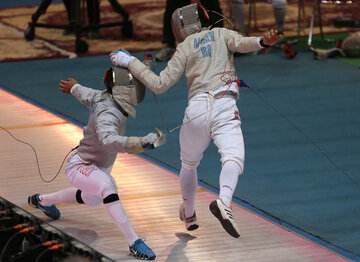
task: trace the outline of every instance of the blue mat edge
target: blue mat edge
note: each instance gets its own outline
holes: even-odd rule
[[[299,235],[344,257],[353,261],[360,261],[360,256],[353,253],[330,243],[301,229],[294,226],[278,218],[273,216],[262,210],[240,199],[233,197],[232,201],[238,204],[244,208],[255,213],[260,216],[274,223]],[[1,89],[18,97],[44,110],[54,114],[82,128],[84,124],[65,115],[57,111],[48,108],[26,96],[12,90],[0,86],[0,90]],[[180,171],[162,162],[144,154],[140,152],[139,156],[170,171],[178,175]],[[219,194],[219,189],[212,186],[201,180],[200,179],[199,185],[216,194]]]

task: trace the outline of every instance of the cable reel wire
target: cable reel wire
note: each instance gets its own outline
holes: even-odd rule
[[[36,258],[35,262],[39,262],[43,256],[47,253],[51,251],[51,250],[47,248],[42,251],[41,252]]]
[[[229,25],[230,27],[232,26],[232,22],[227,17],[220,13],[213,10],[209,10],[206,12],[213,13],[214,13],[221,17],[222,17],[222,18],[213,23],[210,27],[211,28],[213,27],[218,23],[222,21],[226,21]]]
[[[4,246],[0,255],[0,262],[4,261],[3,260],[4,255],[5,257],[5,252],[7,249],[12,240],[16,237],[21,234],[21,231],[17,231],[19,232],[14,233],[7,241]]]
[[[46,183],[50,183],[50,182],[54,181],[59,174],[62,168],[65,161],[70,153],[76,149],[77,147],[74,148],[69,151],[66,155],[61,164],[59,169],[56,174],[52,179],[48,180],[44,179],[41,172],[38,158],[37,153],[33,146],[30,144],[17,138],[9,131],[5,128],[1,126],[0,125],[0,129],[4,130],[6,132],[15,140],[19,142],[27,145],[33,150],[36,160],[37,167],[39,175],[42,181]]]

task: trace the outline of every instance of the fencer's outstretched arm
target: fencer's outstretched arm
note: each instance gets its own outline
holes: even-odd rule
[[[111,62],[115,65],[128,68],[130,72],[148,88],[153,92],[157,94],[163,93],[179,80],[183,73],[185,69],[186,59],[186,55],[180,51],[176,52],[172,58],[168,63],[167,67],[161,72],[159,76],[149,69],[148,66],[136,58],[124,52],[120,51],[114,51],[109,54]]]
[[[238,32],[224,28],[223,30],[226,44],[231,51],[233,52],[246,53],[258,50],[265,47],[269,47],[277,43],[282,37],[282,35],[278,35],[276,29],[272,29],[266,32],[260,37],[245,37],[239,34]]]
[[[77,100],[81,103],[85,105],[89,108],[90,108],[91,101],[95,94],[96,94],[102,91],[100,91],[85,87],[79,84],[76,80],[72,78],[68,78],[67,80],[61,80],[59,84],[60,88],[60,92],[61,91],[66,94],[70,94],[74,95]]]
[[[124,52],[118,51],[110,53],[110,60],[115,65],[127,67],[132,74],[154,93],[159,94],[164,92],[177,82],[185,71],[185,65],[187,68],[185,75],[188,83],[189,93],[189,98],[197,93],[215,89],[223,85],[222,76],[225,72],[230,75],[235,75],[235,70],[229,69],[227,66],[228,61],[231,61],[231,52],[236,52],[245,53],[258,50],[274,44],[283,36],[277,35],[277,31],[273,29],[267,32],[261,37],[244,37],[232,30],[224,28],[213,28],[215,29],[202,31],[201,33],[191,35],[178,45],[176,51],[173,56],[169,61],[166,68],[158,75],[153,72],[144,64],[136,58]]]

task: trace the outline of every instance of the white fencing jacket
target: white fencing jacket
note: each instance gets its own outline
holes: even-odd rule
[[[196,94],[214,91],[232,81],[236,81],[236,74],[233,62],[233,52],[245,53],[261,49],[260,41],[260,37],[244,37],[235,31],[224,28],[214,28],[210,30],[206,29],[186,37],[184,41],[178,44],[176,51],[173,56],[169,61],[166,68],[158,76],[149,69],[142,62],[135,58],[131,60],[128,67],[131,73],[147,87],[155,93],[163,93],[174,84],[178,81],[184,72],[188,86],[188,99],[192,98]]]
[[[75,96],[77,100],[88,107],[90,111],[89,119],[87,124],[83,129],[83,138],[80,142],[77,152],[82,160],[93,163],[99,167],[106,168],[111,167],[114,163],[118,152],[126,152],[126,142],[128,137],[125,134],[127,117],[123,115],[118,106],[110,94],[106,92],[85,87],[79,84],[75,84],[71,90],[71,94]]]

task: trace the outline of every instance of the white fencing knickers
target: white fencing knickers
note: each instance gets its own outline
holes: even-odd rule
[[[81,159],[76,152],[68,161],[66,166],[65,173],[69,182],[75,187],[81,190],[83,194],[89,194],[93,196],[98,196],[100,204],[104,198],[109,195],[113,194],[117,194],[117,187],[115,179],[110,175],[111,169],[105,170],[99,169],[96,165],[86,162]]]
[[[199,164],[204,152],[212,139],[220,152],[222,165],[227,161],[233,161],[239,165],[241,174],[243,170],[245,153],[243,135],[240,127],[241,123],[235,97],[230,91],[218,100],[207,93],[197,95],[190,99],[184,115],[183,125],[180,131],[180,146],[181,150],[180,154],[183,166],[190,170],[196,169]],[[222,96],[218,92],[215,97]]]

